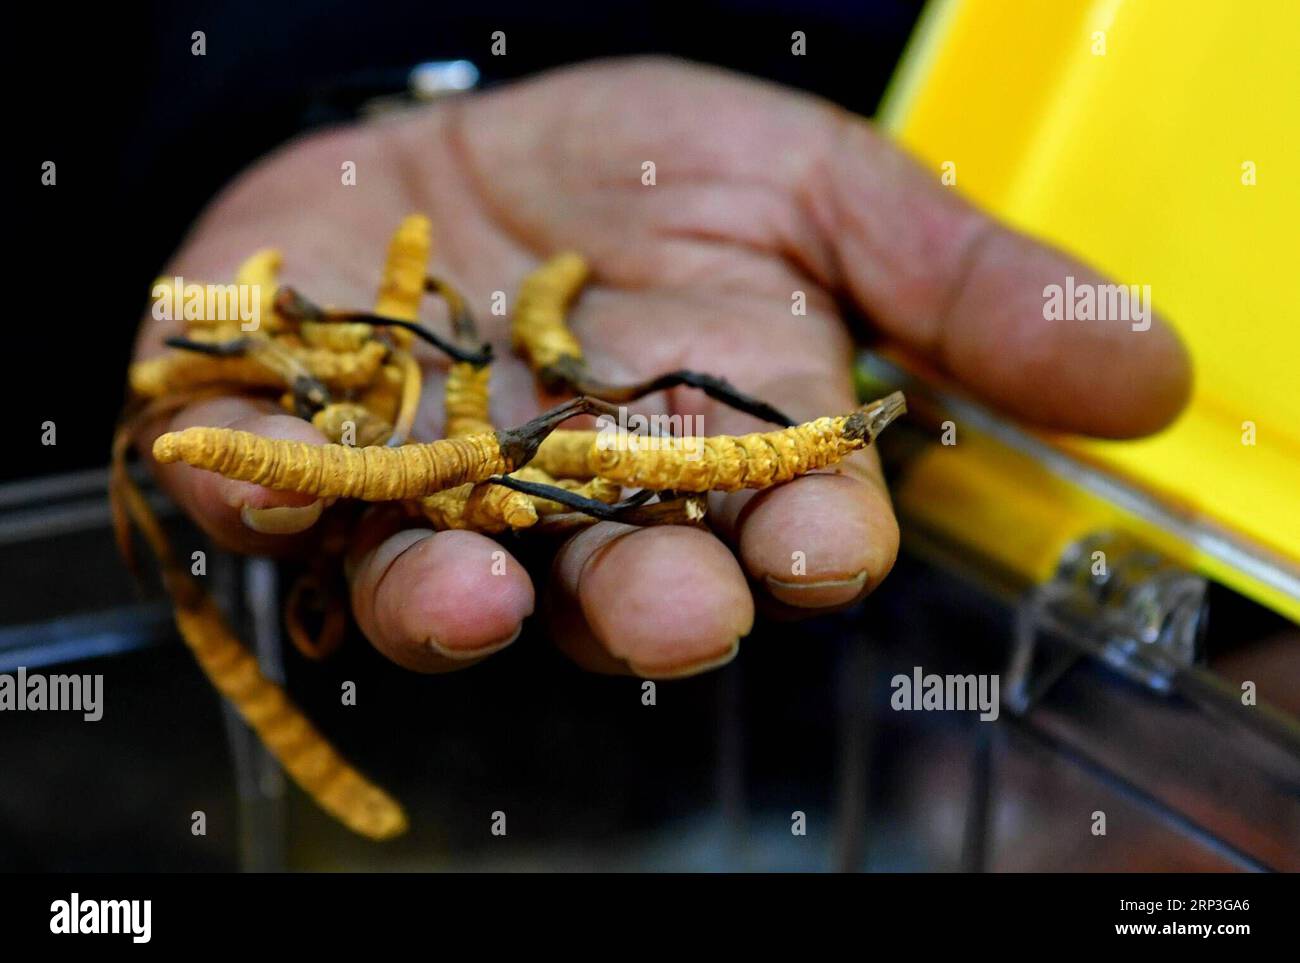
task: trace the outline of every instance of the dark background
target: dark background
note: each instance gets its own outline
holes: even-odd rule
[[[655,52],[706,61],[818,93],[864,114],[872,114],[920,10],[917,0],[653,3],[545,5],[509,1],[456,6],[407,0],[368,2],[265,3],[254,0],[201,0],[189,3],[133,2],[94,9],[47,4],[22,12],[27,21],[9,32],[10,64],[24,63],[9,87],[19,133],[17,149],[4,152],[20,210],[7,232],[19,258],[9,323],[10,377],[33,383],[30,389],[15,392],[21,455],[5,459],[0,481],[104,465],[123,390],[132,337],[153,280],[197,213],[221,186],[257,157],[305,128],[347,119],[361,89],[400,88],[409,67],[425,59],[473,59],[487,86],[584,59]],[[507,32],[507,57],[490,56],[490,36],[495,29]],[[50,419],[57,424],[57,446],[42,446],[40,425]],[[792,31],[807,33],[808,55],[790,55]],[[41,185],[41,163],[57,163],[57,186]],[[191,33],[206,32],[207,56],[191,55]]]

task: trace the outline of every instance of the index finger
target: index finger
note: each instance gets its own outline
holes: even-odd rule
[[[160,483],[188,515],[223,548],[246,554],[281,555],[299,546],[300,540],[295,537],[309,530],[321,516],[324,502],[311,496],[269,489],[178,463],[153,466]],[[227,427],[278,438],[322,444],[326,439],[311,423],[292,416],[268,412],[267,406],[248,398],[220,397],[194,403],[176,414],[168,426],[158,425],[157,429],[178,430],[193,426]],[[149,453],[155,431],[142,440],[141,451]]]

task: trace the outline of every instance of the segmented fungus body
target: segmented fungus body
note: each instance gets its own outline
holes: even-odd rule
[[[529,528],[538,521],[538,511],[528,496],[501,486],[486,484],[466,484],[419,499],[420,512],[439,530],[460,529],[492,534]]]
[[[462,485],[426,496],[419,500],[419,510],[437,529],[464,529],[490,534],[529,528],[538,522],[538,508],[529,496],[501,486],[481,483]],[[445,434],[447,438],[461,438],[493,432],[490,416],[490,366],[458,362],[451,366],[444,388]],[[478,340],[476,326],[459,292],[449,282],[431,277],[425,279],[425,288],[437,292],[447,303],[458,341],[464,343]]]
[[[383,445],[393,433],[392,424],[373,413],[364,405],[352,402],[338,402],[325,406],[312,417],[312,424],[333,443],[365,447]]]
[[[517,465],[501,446],[497,434],[485,434],[392,448],[375,446],[360,448],[337,444],[315,445],[269,438],[233,429],[195,427],[162,435],[154,442],[153,455],[160,464],[180,462],[276,490],[326,497],[356,498],[366,501],[389,501],[411,499],[513,470]]]
[[[116,533],[127,557],[131,558],[129,522],[133,520],[162,566],[164,582],[171,593],[177,630],[209,680],[240,714],[291,776],[317,803],[351,829],[378,841],[403,833],[408,823],[400,805],[346,762],[277,685],[262,674],[254,656],[238,641],[211,597],[175,557],[165,532],[127,471],[126,456],[135,435],[151,421],[195,397],[178,396],[165,405],[147,406],[120,427],[114,439],[110,492]]]
[[[488,432],[494,430],[489,418],[489,387],[491,368],[487,366],[476,367],[467,363],[459,362],[452,365],[448,373],[444,391],[444,401],[446,417],[444,433],[446,437],[460,437]]]
[[[218,691],[227,698],[292,778],[324,809],[356,832],[376,840],[397,836],[407,829],[407,820],[398,802],[365,778],[339,755],[281,689],[260,672],[255,658],[239,641],[225,623],[213,600],[205,593],[195,606],[178,605],[175,610],[177,625],[190,650]]]
[[[579,479],[591,477],[593,473],[590,463],[590,455],[597,438],[597,431],[591,430],[557,429],[544,439],[532,463],[554,477],[564,479]]]
[[[381,368],[372,384],[361,391],[355,393],[356,401],[370,411],[377,417],[383,419],[391,424],[396,421],[400,414],[404,393],[405,373],[400,365],[393,363],[386,363]]]
[[[388,353],[386,346],[374,340],[365,343],[355,351],[343,352],[325,348],[304,347],[291,350],[295,358],[316,378],[332,388],[343,390],[364,387],[371,382]]]
[[[528,275],[520,285],[511,328],[512,345],[525,356],[531,368],[545,380],[552,380],[551,388],[564,386],[563,375],[551,375],[566,357],[580,363],[583,358],[582,347],[567,325],[566,314],[570,304],[586,282],[590,272],[586,260],[576,253],[566,252],[552,258]]]
[[[132,391],[144,398],[162,397],[174,392],[210,384],[229,384],[252,388],[275,388],[295,385],[305,379],[341,393],[370,385],[388,353],[388,347],[376,341],[369,342],[356,352],[342,353],[320,348],[300,347],[261,337],[249,337],[218,345],[220,351],[243,351],[236,354],[211,354],[196,350],[181,350],[138,362],[131,366],[129,380]]]
[[[375,314],[409,322],[417,321],[428,264],[432,251],[432,224],[427,217],[413,213],[403,220],[390,242],[378,298],[375,305]],[[412,336],[404,330],[394,329],[393,336],[398,345],[408,347]]]
[[[346,322],[332,323],[316,321],[302,321],[298,328],[298,334],[305,345],[335,352],[349,354],[360,351],[374,336],[375,330],[372,324],[361,322]]]
[[[824,417],[789,429],[738,436],[659,438],[630,437],[623,434],[595,438],[589,450],[589,464],[594,473],[629,487],[691,492],[724,491],[767,488],[806,473],[838,464],[844,457],[870,444],[882,428],[905,410],[901,394],[896,393],[841,417]]]
[[[284,322],[273,310],[274,295],[279,283],[279,274],[283,261],[282,253],[278,249],[269,248],[258,251],[244,261],[237,270],[235,280],[238,285],[247,286],[256,292],[261,313],[260,326],[271,332],[277,331],[284,327]]]
[[[483,484],[466,484],[425,496],[418,501],[421,512],[436,528],[473,530],[491,534],[527,528],[535,524],[538,518],[537,511],[527,496],[503,487]],[[464,438],[484,435],[491,432],[489,386],[491,367],[459,362],[452,365],[444,389],[446,420],[445,433],[448,438]],[[457,296],[453,311],[460,304]]]
[[[234,429],[194,427],[162,435],[154,443],[154,458],[163,463],[180,462],[274,489],[322,497],[344,497],[375,501],[411,499],[508,473],[526,464],[555,423],[576,413],[606,412],[591,399],[579,398],[513,431],[481,434],[395,448],[354,448],[335,444],[319,445],[267,438]],[[628,487],[693,492],[769,487],[810,471],[833,466],[845,456],[870,444],[881,429],[905,410],[901,394],[896,393],[843,416],[822,418],[789,429],[741,436],[654,438],[597,433],[587,453],[590,474]]]

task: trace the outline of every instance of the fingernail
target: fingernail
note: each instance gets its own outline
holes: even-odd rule
[[[627,663],[632,671],[640,677],[661,680],[688,677],[718,668],[731,662],[738,653],[741,639],[737,638],[728,648],[718,655],[711,656],[699,661],[680,666],[664,668],[648,666],[631,661]]]
[[[278,535],[296,534],[306,530],[318,520],[323,510],[323,502],[319,500],[304,506],[282,506],[266,508],[255,508],[245,505],[240,508],[240,516],[245,526],[252,530],[263,534]]]
[[[513,633],[503,640],[472,648],[450,648],[440,643],[437,639],[430,637],[426,640],[426,644],[434,651],[445,658],[455,661],[465,661],[479,659],[503,649],[511,644],[520,636],[523,627],[522,623]]]
[[[852,600],[861,592],[866,583],[867,574],[865,570],[850,578],[799,582],[787,581],[768,575],[764,580],[770,594],[778,600],[788,605],[805,608],[820,608],[844,603]]]

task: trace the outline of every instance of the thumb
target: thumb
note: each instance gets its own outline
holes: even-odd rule
[[[1076,259],[1005,227],[967,203],[859,118],[833,112],[831,122],[844,125],[806,183],[806,203],[815,228],[832,254],[833,283],[865,310],[883,333],[947,371],[975,393],[1023,419],[1047,427],[1113,437],[1139,436],[1165,427],[1185,405],[1191,386],[1190,358],[1173,330],[1160,318],[1147,314],[1144,320],[1057,320],[1045,307],[1051,285],[1081,291],[1110,282]]]

